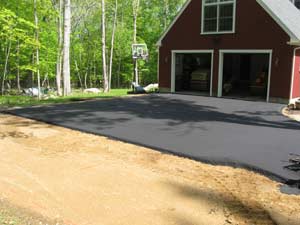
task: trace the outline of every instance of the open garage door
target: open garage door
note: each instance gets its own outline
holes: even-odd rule
[[[173,67],[172,77],[173,85],[173,92],[182,93],[196,94],[201,95],[211,95],[212,74],[213,58],[213,54],[211,51],[203,52],[185,52],[182,51],[178,52],[173,52],[173,61],[172,63]]]
[[[248,52],[240,52],[242,53],[234,52],[226,52],[221,54],[220,62],[219,87],[219,97],[237,98],[239,99],[264,101],[269,100],[269,89],[271,61],[271,53],[263,52],[256,53]]]

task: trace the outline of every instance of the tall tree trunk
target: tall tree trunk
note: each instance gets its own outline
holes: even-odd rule
[[[88,88],[87,83],[88,72],[86,71],[84,78],[84,86],[86,90]]]
[[[45,75],[42,83],[42,87],[45,87],[45,85],[48,80],[48,73],[45,74],[47,75]],[[48,86],[47,87],[48,89]]]
[[[77,60],[75,60],[75,64],[76,70],[80,85],[80,88],[83,89],[83,86],[81,77],[78,65]]]
[[[44,80],[45,81],[44,84],[43,84],[42,83],[42,87],[46,87],[43,85],[46,84],[47,82],[47,89],[50,89],[49,74],[49,65],[47,64],[46,68],[46,72]],[[49,62],[49,53],[47,50],[46,57],[46,61]]]
[[[133,0],[133,43],[136,44],[137,44],[137,21],[139,8],[140,0]],[[134,61],[134,72],[135,82],[137,86],[139,83],[139,78],[138,63],[136,59]]]
[[[117,88],[120,88],[120,80],[121,68],[122,62],[122,58],[120,55],[119,60],[118,66],[117,79]]]
[[[31,87],[34,87],[35,83],[35,73],[33,69],[31,72]],[[32,57],[31,61],[32,59],[32,65],[36,64],[35,63],[35,53],[33,52],[31,57]]]
[[[123,57],[122,52],[123,52],[121,48],[121,51],[119,53],[119,60],[118,64],[117,79],[116,83],[117,88],[120,88],[120,78],[121,74],[122,62]],[[124,24],[124,8],[122,4],[121,6],[121,11],[120,32],[124,31],[123,30]]]
[[[89,84],[89,88],[92,88],[92,82],[91,78],[92,80],[91,75],[91,62],[88,63],[88,69],[87,67],[88,71]]]
[[[37,71],[36,69],[37,74],[38,90],[38,98],[40,101],[41,97],[41,90],[40,75],[40,71],[39,66],[40,62],[39,57],[39,27],[38,29],[39,24],[37,12],[37,0],[34,0],[34,10],[35,24],[36,28],[35,33],[35,39],[38,45],[36,49],[36,61]]]
[[[58,5],[58,9],[59,15],[57,19],[57,23],[58,41],[57,57],[56,70],[56,81],[57,93],[60,97],[62,94],[61,84],[62,76],[62,57],[63,35],[62,23],[63,13],[63,0],[59,0]]]
[[[21,92],[20,77],[20,41],[18,37],[17,42],[17,47],[16,51],[17,50],[16,54],[17,58],[16,62],[17,66],[17,70],[16,81],[17,88],[19,93]],[[17,5],[17,16],[19,16],[19,8]]]
[[[105,12],[106,14],[105,5],[105,0],[102,0],[102,55],[103,73],[103,85],[104,93],[106,93],[109,91],[108,78],[107,70],[106,57],[106,23],[106,19]]]
[[[21,91],[20,78],[20,44],[18,39],[17,44],[17,75],[16,79],[17,78],[16,82],[18,91],[20,92]]]
[[[71,92],[71,87],[70,68],[70,45],[71,25],[71,0],[64,0],[64,29],[63,48],[63,81],[64,87],[63,85],[64,91],[64,96],[68,96]]]
[[[115,0],[115,12],[114,17],[113,28],[111,40],[111,50],[110,55],[109,72],[109,90],[111,90],[112,76],[113,57],[114,47],[115,36],[117,21],[118,5],[118,0]]]
[[[93,86],[94,84],[96,88],[97,82],[97,72],[96,57],[96,53],[94,52],[93,67],[94,71],[92,72],[94,72],[93,81]]]
[[[11,47],[11,40],[8,41],[8,46],[6,48],[6,56],[5,61],[3,74],[2,81],[1,90],[1,94],[4,95],[5,87],[5,83],[7,72],[8,63],[10,55]]]

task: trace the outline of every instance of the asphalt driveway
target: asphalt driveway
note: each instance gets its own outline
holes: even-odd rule
[[[162,95],[157,94],[131,98],[120,98],[61,105],[55,105],[14,110],[9,112],[17,115],[50,123],[65,127],[115,138],[121,140],[153,148],[158,150],[165,151],[207,162],[248,168],[258,171],[281,181],[300,180],[300,172],[294,172],[283,168],[287,163],[290,153],[300,154],[300,124],[282,116],[280,112],[283,106],[279,104],[268,104],[260,102],[253,102],[195,96],[175,95],[168,94]]]

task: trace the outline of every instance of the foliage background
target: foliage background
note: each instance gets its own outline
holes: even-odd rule
[[[58,48],[58,35],[57,22],[59,14],[57,8],[58,0],[38,0],[38,9],[40,40],[37,44],[34,37],[35,26],[34,21],[34,11],[33,0],[12,0],[0,2],[0,73],[3,78],[9,43],[12,47],[9,55],[7,69],[7,77],[5,84],[8,89],[16,88],[17,73],[20,77],[20,83],[23,88],[36,86],[36,66],[34,62],[34,52],[38,45],[40,49],[40,72],[43,85],[55,87],[56,63]],[[100,0],[72,0],[72,26],[71,49],[71,74],[72,86],[84,88],[91,87],[101,87],[102,83],[101,33],[101,5]],[[147,44],[150,52],[150,58],[148,62],[139,62],[141,84],[157,83],[157,50],[156,43],[161,34],[180,9],[185,0],[140,0],[140,8],[138,22],[138,41]],[[116,36],[114,50],[112,82],[112,88],[129,87],[133,76],[133,70],[131,52],[131,46],[133,38],[132,0],[118,0],[118,12]],[[109,56],[115,4],[115,0],[106,0],[107,34],[107,56]]]

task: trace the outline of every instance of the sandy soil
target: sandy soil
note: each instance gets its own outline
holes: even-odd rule
[[[102,137],[91,135],[22,118],[0,114],[0,198],[12,205],[27,210],[32,214],[73,225],[116,225],[120,224],[141,225],[167,225],[172,224],[184,225],[263,224],[300,225],[300,196],[289,196],[280,193],[278,189],[279,184],[261,175],[241,169],[236,169],[228,167],[207,165],[190,160],[160,153],[153,150],[124,143]]]

